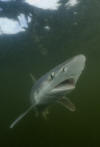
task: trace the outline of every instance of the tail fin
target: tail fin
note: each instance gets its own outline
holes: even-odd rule
[[[13,128],[26,114],[27,116],[27,114],[33,107],[33,105],[30,107],[23,113],[11,124],[9,128]]]

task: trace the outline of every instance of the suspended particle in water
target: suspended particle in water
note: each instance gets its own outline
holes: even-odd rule
[[[42,48],[41,47],[40,52],[43,56],[46,56],[48,54],[48,50],[46,48]]]

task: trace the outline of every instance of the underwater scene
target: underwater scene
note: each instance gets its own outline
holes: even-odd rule
[[[72,146],[81,147],[98,147],[100,144],[100,79],[100,71],[100,0],[0,0],[0,117],[0,147],[23,147],[21,146],[29,147],[74,147]]]

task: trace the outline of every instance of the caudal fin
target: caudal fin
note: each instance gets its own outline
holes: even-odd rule
[[[27,113],[34,107],[32,106],[30,107],[23,113],[11,124],[9,128],[13,128],[26,114],[27,116]]]

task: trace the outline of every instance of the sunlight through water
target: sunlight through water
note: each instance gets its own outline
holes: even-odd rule
[[[5,17],[0,17],[0,35],[5,34],[16,34],[20,32],[25,32],[28,27],[28,25],[31,21],[31,16],[28,16],[27,19],[25,15],[21,13],[17,18],[18,19],[13,19]]]
[[[58,4],[59,0],[25,0],[25,2],[29,4],[39,8],[46,9],[57,10],[59,6],[59,2]]]

